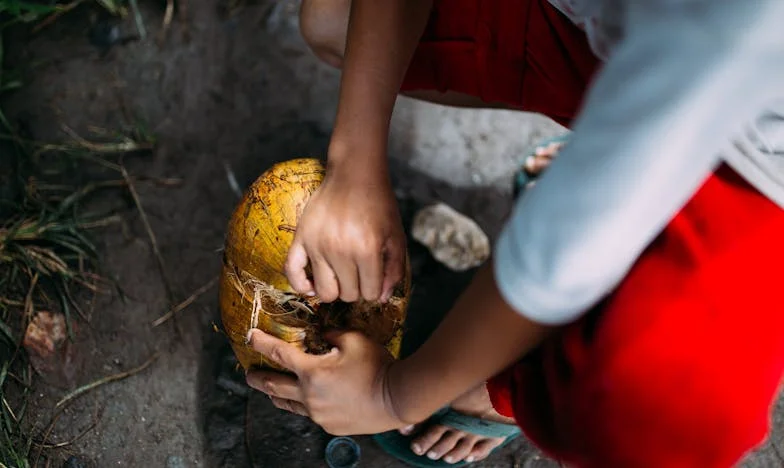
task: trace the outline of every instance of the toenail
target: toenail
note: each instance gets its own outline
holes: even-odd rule
[[[422,455],[422,448],[417,444],[413,444],[412,447],[412,451],[419,455]]]
[[[429,453],[428,451],[427,457],[433,460],[435,460],[439,458],[437,453],[434,451],[430,451]]]

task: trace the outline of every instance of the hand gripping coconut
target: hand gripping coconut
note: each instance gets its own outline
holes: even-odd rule
[[[284,370],[255,351],[245,341],[250,328],[257,328],[295,345],[309,353],[320,354],[327,352],[331,346],[323,339],[323,333],[329,329],[357,330],[386,347],[395,358],[399,356],[403,327],[411,289],[410,269],[407,264],[405,277],[396,287],[392,298],[385,304],[364,301],[321,303],[317,297],[305,297],[294,292],[284,273],[284,265],[289,248],[293,240],[297,222],[310,197],[322,182],[325,172],[323,165],[317,159],[295,159],[277,164],[261,175],[247,191],[234,212],[228,226],[220,285],[220,301],[223,326],[240,365],[246,370],[256,367]]]

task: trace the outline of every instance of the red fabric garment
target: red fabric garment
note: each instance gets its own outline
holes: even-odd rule
[[[599,65],[598,59],[593,55],[583,32],[545,0],[436,0],[430,20],[405,77],[401,91],[425,90],[452,91],[479,97],[489,103],[502,103],[513,108],[544,114],[567,127],[579,108],[584,91]]]
[[[516,418],[527,436],[549,455],[583,468],[725,468],[733,465],[743,454],[762,441],[768,429],[770,410],[784,370],[784,303],[778,290],[784,259],[784,212],[724,165],[716,171],[641,256],[617,289],[582,319],[557,331],[543,346],[487,383],[496,411]],[[568,126],[578,111],[586,88],[599,65],[582,32],[545,0],[436,0],[433,14],[406,77],[402,91],[421,90],[455,91],[524,110],[542,113]]]
[[[678,467],[721,468],[733,466],[747,451],[762,442],[769,428],[769,416],[784,369],[784,304],[781,299],[780,269],[784,262],[784,212],[724,165],[705,184],[642,255],[617,289],[583,319],[563,328],[536,352],[492,380],[488,385],[495,408],[515,417],[528,437],[550,455],[581,467]]]

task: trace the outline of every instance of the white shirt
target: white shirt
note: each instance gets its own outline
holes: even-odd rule
[[[568,144],[532,188],[518,202],[497,243],[494,266],[498,285],[506,302],[533,321],[555,325],[573,321],[615,288],[641,253],[723,160],[779,205],[784,206],[784,46],[784,0],[550,0],[586,31],[594,51],[606,60],[587,95]]]

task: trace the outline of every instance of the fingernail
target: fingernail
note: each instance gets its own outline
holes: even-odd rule
[[[469,456],[464,460],[468,463],[470,463],[474,462],[475,458],[473,456]]]
[[[422,448],[417,444],[413,444],[412,447],[412,451],[418,455],[422,455]]]
[[[428,451],[427,457],[431,459],[432,460],[434,460],[438,459],[438,454],[434,451],[430,451],[429,453]]]
[[[311,290],[311,291],[306,292],[305,295],[308,297],[314,297],[316,296],[316,292]]]
[[[448,456],[444,458],[444,460],[445,462],[450,464],[454,463],[454,461],[453,457],[449,456]]]
[[[256,329],[250,329],[247,334],[246,337],[246,344],[250,343],[251,341],[252,336],[253,332]]]
[[[523,166],[525,170],[529,172],[533,171],[535,169],[536,159],[534,156],[529,156],[525,161]]]
[[[403,435],[407,435],[411,433],[414,427],[414,425],[410,425],[400,429],[400,431]]]

